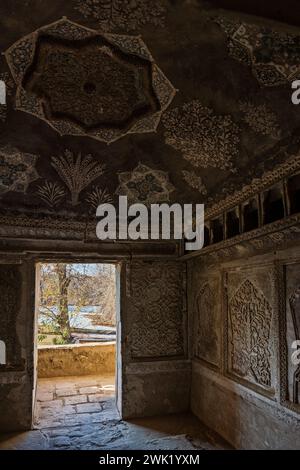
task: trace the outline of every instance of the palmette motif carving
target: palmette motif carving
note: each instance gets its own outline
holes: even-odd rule
[[[96,210],[99,205],[106,203],[113,203],[113,199],[112,195],[108,192],[107,188],[94,187],[91,192],[87,195],[86,201],[91,207],[91,212],[96,213]]]
[[[196,167],[210,167],[219,168],[225,170],[233,170],[233,166],[234,158],[238,155],[240,138],[239,135],[239,128],[233,121],[230,115],[216,115],[212,109],[205,107],[196,99],[179,107],[175,108],[167,112],[163,117],[163,123],[166,129],[164,135],[167,144],[182,152],[184,158]]]
[[[240,286],[230,300],[228,308],[229,322],[229,357],[230,371],[247,380],[253,381],[259,385],[266,387],[271,387],[271,372],[270,361],[271,357],[270,346],[270,334],[272,315],[272,308],[262,292],[258,290],[250,280],[245,280]]]
[[[95,160],[91,154],[83,156],[79,153],[76,157],[70,150],[66,150],[63,156],[56,157],[52,157],[52,165],[55,169],[68,188],[71,194],[71,204],[74,206],[78,204],[81,191],[88,187],[90,183],[91,183],[103,174],[105,169],[105,165]]]
[[[130,329],[130,347],[132,358],[148,358],[182,356],[184,352],[183,319],[184,311],[183,304],[184,284],[182,267],[175,264],[159,263],[152,264],[142,263],[132,265],[130,270],[131,294],[128,305],[131,322]]]
[[[47,204],[50,208],[54,208],[58,206],[64,197],[66,193],[65,189],[61,187],[58,183],[49,181],[45,181],[43,185],[38,186],[37,190],[37,194],[39,198]]]

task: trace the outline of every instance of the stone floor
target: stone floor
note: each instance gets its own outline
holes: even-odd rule
[[[104,377],[90,376],[81,377],[46,379],[39,380],[37,394],[37,402],[35,416],[35,429],[27,432],[0,436],[0,450],[7,449],[34,449],[101,450],[130,450],[134,449],[151,450],[162,450],[229,449],[229,445],[225,442],[215,433],[202,424],[190,413],[125,421],[121,420],[115,405],[114,377],[108,376]]]
[[[110,418],[119,419],[115,404],[115,376],[86,376],[84,377],[56,378],[57,379],[41,379],[38,381],[36,407],[34,424],[35,428],[42,429],[55,428],[63,426],[73,426],[100,422],[106,419],[108,411]]]

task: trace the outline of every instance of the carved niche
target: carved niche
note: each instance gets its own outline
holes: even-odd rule
[[[221,326],[220,303],[220,296],[218,296],[220,288],[218,279],[211,278],[208,282],[204,282],[195,296],[194,305],[194,324],[193,333],[194,355],[196,358],[204,361],[214,366],[219,366],[220,358],[220,332]]]
[[[300,364],[299,360],[300,356],[297,352],[294,342],[300,340],[300,263],[296,263],[285,266],[285,288],[281,289],[286,292],[285,301],[285,315],[283,315],[283,322],[281,330],[282,339],[280,351],[281,353],[281,369],[283,380],[282,398],[290,408],[300,413]]]
[[[127,311],[128,317],[130,350],[132,359],[175,357],[184,356],[184,320],[186,311],[185,304],[185,272],[181,264],[157,262],[153,263],[133,263],[129,268],[127,275],[127,284],[130,284],[130,297],[128,297],[128,307]]]
[[[19,295],[21,283],[21,277],[18,265],[0,265],[0,340],[5,344],[6,356],[6,364],[0,365],[0,371],[13,370],[19,370],[23,368],[23,362],[21,356],[21,347],[19,342],[17,332],[17,318],[20,306],[19,303]]]
[[[255,267],[252,271],[228,275],[227,282],[228,289],[227,328],[227,372],[244,382],[265,388],[272,388],[272,347],[271,342],[272,338],[271,333],[273,313],[272,300],[267,297],[266,292],[272,293],[272,273],[265,271]]]
[[[140,37],[99,33],[63,18],[55,23],[45,26],[18,41],[7,50],[5,55],[17,88],[16,99],[16,109],[32,114],[46,122],[62,135],[86,135],[110,143],[129,133],[155,132],[162,114],[168,107],[176,93],[175,89],[155,63],[148,49]]]

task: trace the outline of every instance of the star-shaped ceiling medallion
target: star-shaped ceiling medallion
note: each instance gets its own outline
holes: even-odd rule
[[[43,27],[16,42],[4,53],[17,87],[16,100],[16,109],[29,113],[45,121],[62,135],[88,136],[104,142],[110,143],[127,134],[155,132],[163,113],[168,107],[175,95],[176,90],[156,64],[141,37],[101,33],[76,24],[64,18],[54,23]]]

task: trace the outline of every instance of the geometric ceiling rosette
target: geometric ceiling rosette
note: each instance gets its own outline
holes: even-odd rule
[[[45,121],[62,135],[88,136],[109,144],[127,134],[155,132],[162,116],[174,97],[176,90],[155,63],[148,49],[140,37],[123,35],[107,34],[92,30],[64,18],[54,23],[43,27],[16,42],[4,53],[17,87],[16,98],[16,109],[29,113]]]
[[[132,172],[123,172],[118,175],[119,181],[119,185],[115,193],[121,196],[126,195],[130,204],[141,203],[148,205],[158,203],[168,202],[170,199],[170,193],[174,191],[175,188],[170,181],[168,173],[161,170],[156,170],[151,168],[144,164],[140,163]]]

